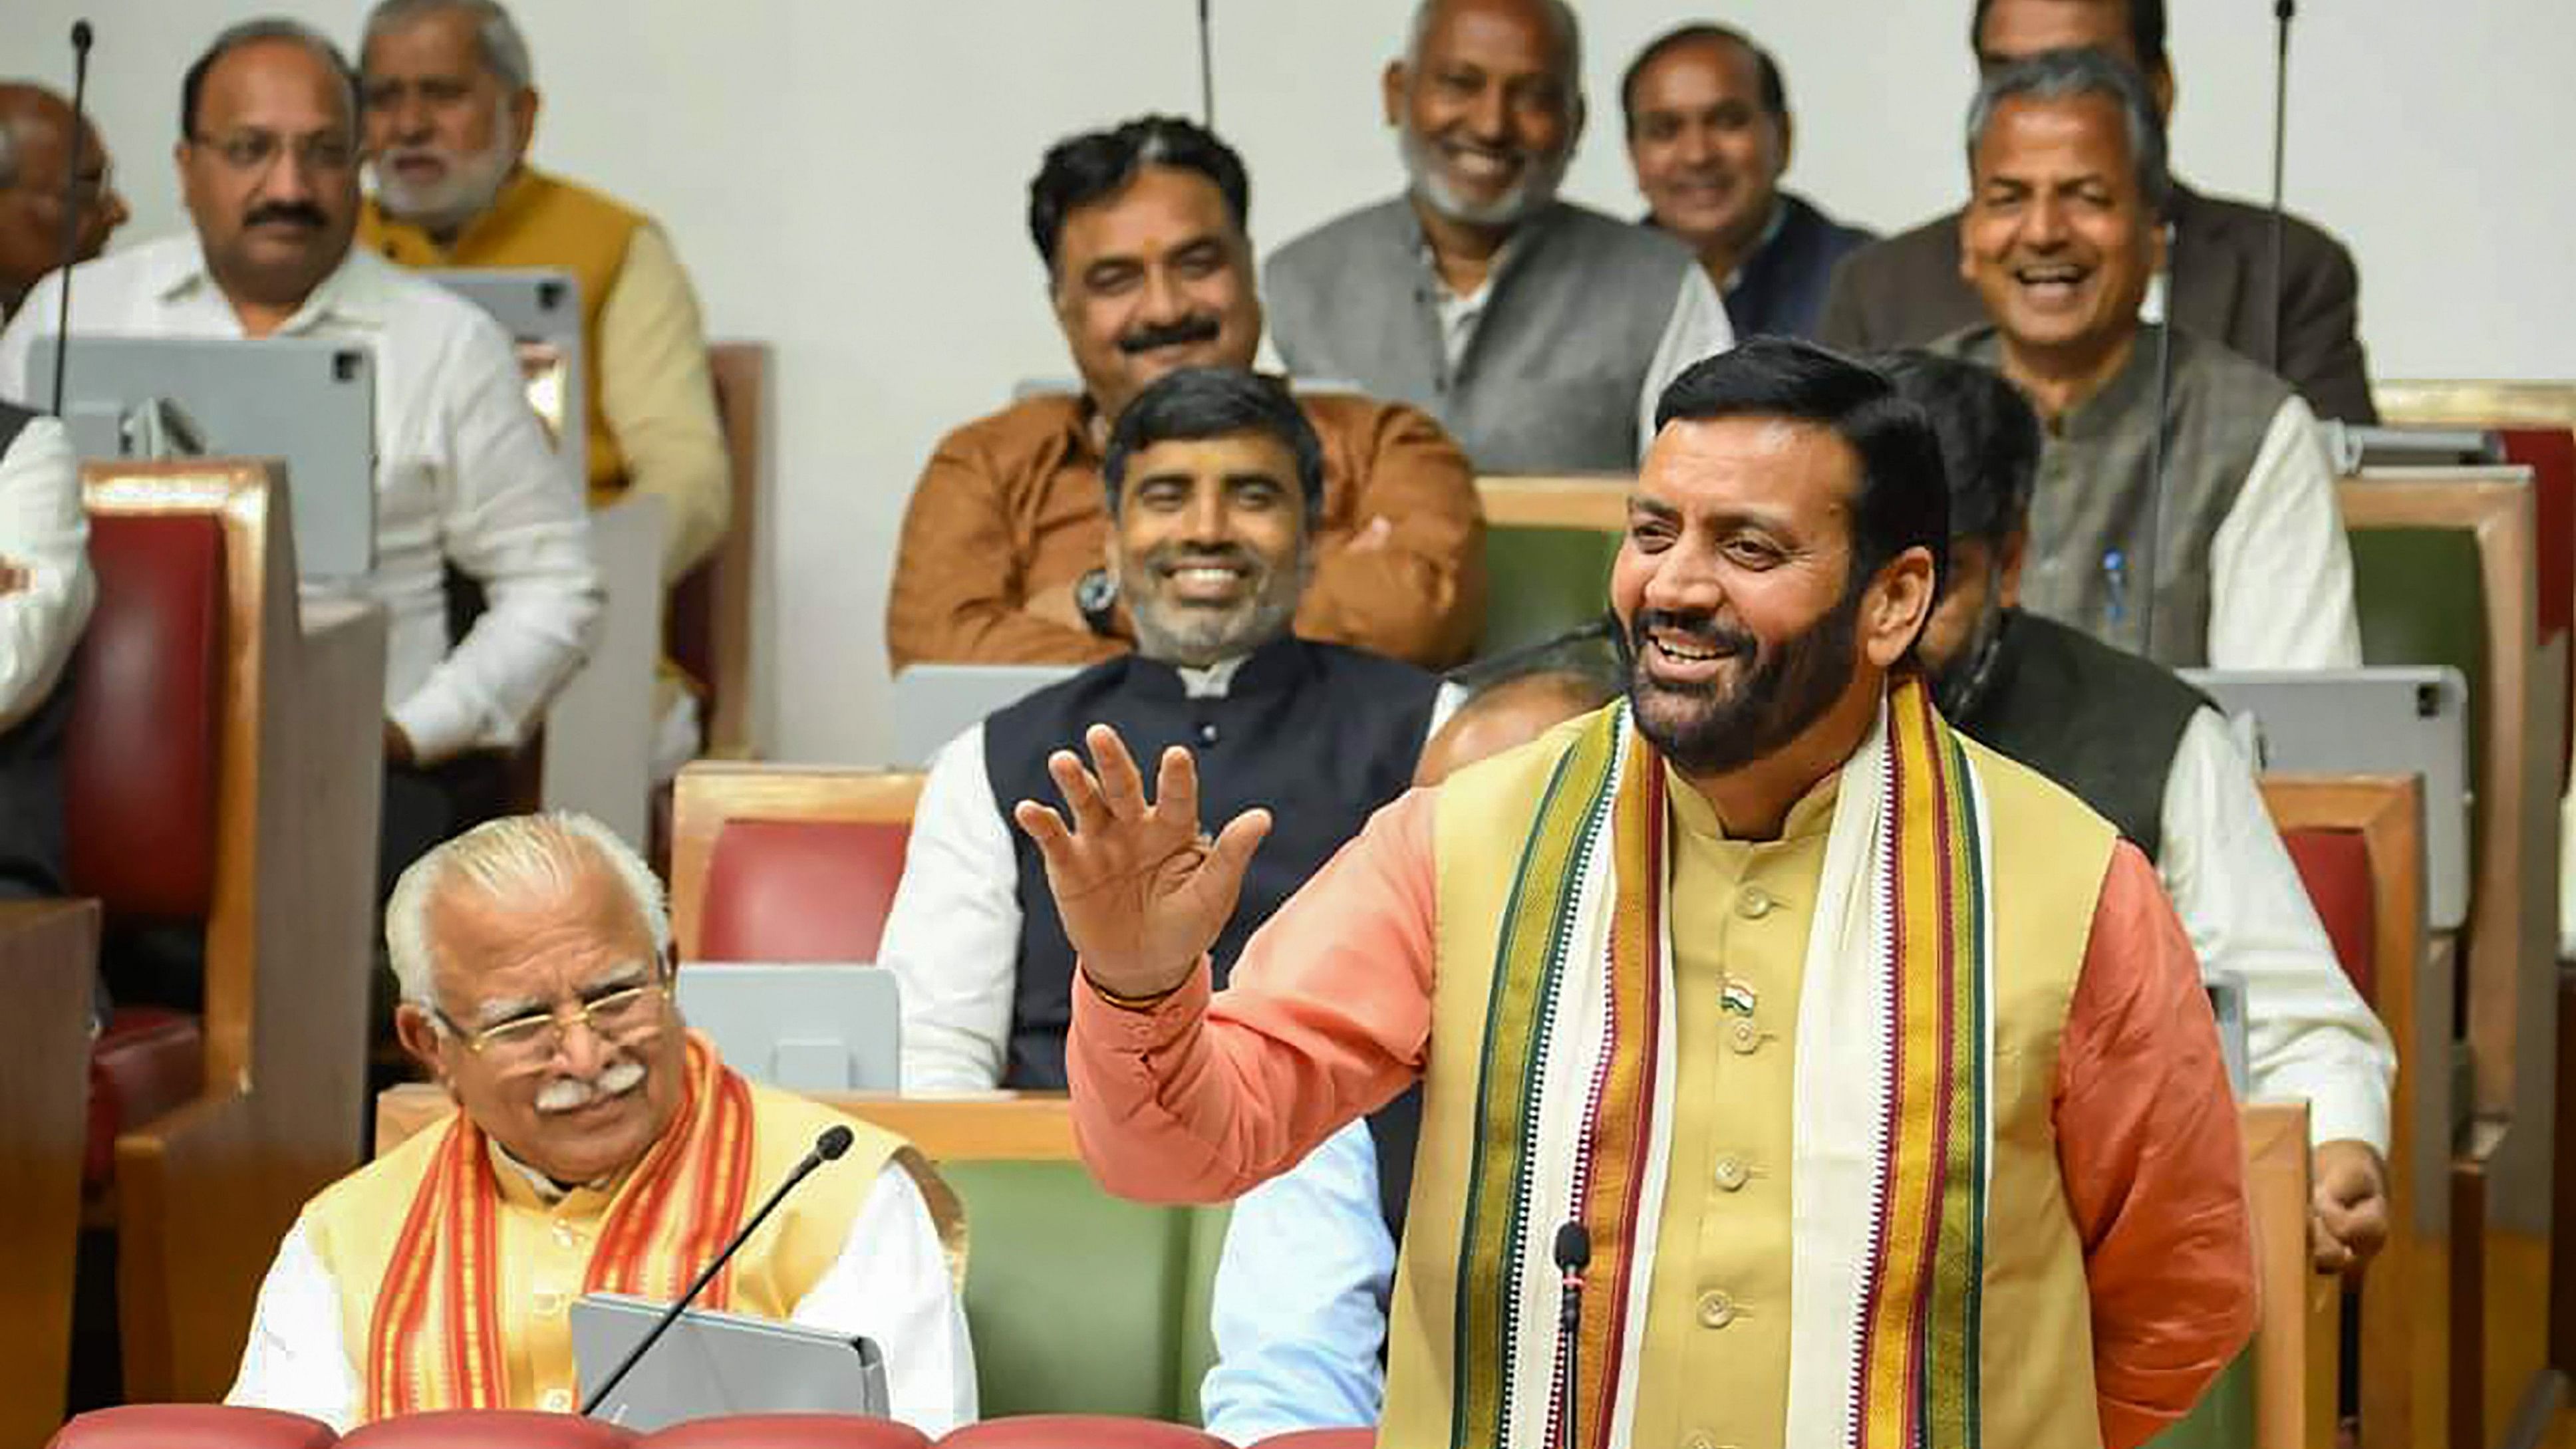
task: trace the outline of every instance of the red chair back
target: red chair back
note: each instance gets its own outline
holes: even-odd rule
[[[110,916],[165,921],[199,921],[211,911],[216,877],[217,804],[226,654],[226,544],[221,519],[211,514],[101,514],[92,516],[90,554],[98,584],[97,601],[74,663],[72,718],[65,753],[68,869],[74,893],[99,897]]]
[[[1226,1442],[1193,1428],[1158,1421],[1098,1415],[1028,1415],[992,1419],[955,1431],[939,1441],[940,1449],[1233,1449]]]
[[[48,1449],[217,1449],[324,1449],[338,1441],[330,1426],[301,1415],[261,1409],[199,1404],[157,1404],[128,1406],[88,1412],[68,1421],[49,1441]]]
[[[717,833],[708,865],[697,959],[715,961],[814,962],[873,962],[904,865],[910,827],[906,824],[834,821],[737,819],[725,822]]]
[[[820,1413],[798,1414],[739,1415],[700,1420],[658,1431],[641,1441],[645,1449],[928,1449],[932,1441],[911,1426],[887,1419]]]
[[[458,1410],[407,1415],[360,1426],[338,1442],[363,1449],[514,1449],[624,1449],[640,1442],[636,1432],[600,1421],[561,1413],[512,1410]]]
[[[2366,841],[2359,830],[2309,828],[2285,832],[2284,842],[2343,968],[2365,1001],[2375,1001],[2375,947],[2377,926],[2374,890]]]

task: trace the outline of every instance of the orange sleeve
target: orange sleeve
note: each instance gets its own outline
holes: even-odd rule
[[[1211,995],[1206,960],[1182,990],[1143,1011],[1113,1006],[1077,979],[1067,1053],[1073,1124],[1082,1155],[1096,1177],[1114,1192],[1146,1201],[1222,1202],[1287,1169],[1338,1128],[1389,1101],[1420,1073],[1430,1030],[1435,890],[1431,835],[1436,792],[1416,789],[1383,809],[1250,939],[1224,992]]]
[[[2184,1414],[2252,1337],[2257,1309],[2254,1253],[2237,1116],[2195,955],[2143,854],[2125,842],[2118,845],[2100,895],[2061,1045],[2055,1115],[2061,1171],[2084,1253],[2091,1299],[2094,1369],[2105,1449],[2132,1449]]]
[[[1319,536],[1315,574],[1298,613],[1297,632],[1304,637],[1362,648],[1437,670],[1462,662],[1470,655],[1484,623],[1483,519],[1468,459],[1430,417],[1409,407],[1354,404],[1349,436],[1330,447],[1348,469],[1352,497],[1346,518]],[[1383,537],[1369,538],[1371,524],[1382,518],[1388,527]],[[1316,408],[1309,414],[1322,424],[1337,414]]]
[[[1126,652],[1129,645],[1023,612],[1028,593],[1004,502],[1005,485],[992,459],[961,433],[942,439],[908,502],[887,603],[887,647],[892,669],[918,662],[1036,663],[1092,663]]]

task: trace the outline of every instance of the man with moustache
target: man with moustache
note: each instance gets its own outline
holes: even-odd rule
[[[110,160],[97,133],[83,117],[75,137],[72,108],[54,92],[29,82],[0,82],[0,322],[4,324],[39,277],[63,264],[65,199],[79,212],[71,242],[73,262],[99,256],[109,236],[129,218],[125,203],[110,181]]]
[[[1629,154],[1638,186],[1651,208],[1647,221],[1692,245],[1709,277],[1720,286],[1735,336],[1810,336],[1821,312],[1832,270],[1840,259],[1875,239],[1873,233],[1836,222],[1804,198],[1779,187],[1791,157],[1793,127],[1780,68],[1768,52],[1730,27],[1696,22],[1668,32],[1641,50],[1622,80],[1621,95]]]
[[[1983,83],[1967,124],[1972,200],[1962,219],[1962,266],[1992,320],[1940,339],[1934,350],[1996,368],[2030,398],[2046,429],[2030,532],[2033,548],[2023,591],[2028,608],[2171,667],[2318,669],[2358,666],[2360,649],[2350,553],[2334,494],[2334,470],[2313,412],[2283,379],[2186,328],[2143,325],[2138,315],[2161,249],[2156,220],[2168,194],[2162,129],[2133,70],[2096,50],[2048,51],[1998,70]]]
[[[1285,1170],[1341,1126],[1423,1080],[1423,1119],[1388,1336],[1385,1443],[1566,1443],[1568,1420],[1601,1442],[2137,1445],[2183,1412],[2251,1334],[2256,1291],[2234,1111],[2190,945],[2139,852],[2062,789],[1948,730],[1912,655],[1935,595],[1947,504],[1937,438],[1880,374],[1796,342],[1763,339],[1694,366],[1666,392],[1610,590],[1636,658],[1626,700],[1396,802],[1268,921],[1217,993],[1205,964],[1272,820],[1262,811],[1202,816],[1192,753],[1162,749],[1152,794],[1113,727],[1048,762],[1068,810],[1021,804],[1078,959],[1067,1073],[1084,1160],[1111,1190],[1151,1200],[1220,1201]]]
[[[584,517],[526,404],[509,342],[481,310],[352,246],[361,142],[354,78],[328,39],[290,19],[249,20],[223,31],[185,74],[176,160],[194,230],[81,265],[70,318],[75,333],[194,338],[324,337],[368,348],[375,360],[376,568],[356,580],[306,582],[306,598],[356,597],[388,613],[382,885],[432,843],[507,808],[511,779],[504,753],[522,744],[581,657],[601,600]],[[39,339],[54,330],[56,274],[40,283],[0,340],[0,396],[23,394]],[[451,637],[442,578],[450,566],[480,583],[490,603],[461,638]],[[296,480],[296,487],[354,486],[359,480]]]
[[[1349,213],[1290,243],[1270,260],[1266,278],[1279,354],[1297,376],[1342,379],[1429,410],[1456,436],[1482,473],[1631,472],[1651,433],[1655,398],[1673,374],[1734,341],[1717,288],[1677,240],[1557,199],[1557,193],[1585,121],[1579,28],[1565,0],[1419,0],[1402,57],[1385,68],[1381,96],[1409,180],[1405,195]]]
[[[2360,425],[2376,421],[2357,324],[2359,280],[2353,257],[2337,239],[2294,213],[2281,220],[2278,276],[2275,280],[2273,213],[2266,207],[2174,184],[2164,218],[2169,253],[2145,305],[2149,321],[2170,321],[2262,364],[2291,382],[2320,416]],[[1953,212],[1861,250],[1836,269],[1818,338],[1830,346],[1856,352],[1925,345],[1980,318],[1978,297],[1960,278],[1960,213]],[[2092,47],[2121,60],[2143,76],[2159,118],[2169,122],[2177,88],[2167,49],[2166,0],[1975,0],[1971,44],[1982,76],[2045,50]]]
[[[2385,1031],[2342,971],[2261,798],[2255,775],[2207,698],[2170,671],[2016,606],[2030,549],[2030,507],[2039,472],[2040,432],[2035,415],[2011,385],[1984,367],[1921,353],[1879,359],[1901,394],[1924,408],[1939,432],[1951,491],[1949,566],[1919,648],[1944,715],[1962,731],[2072,790],[2150,858],[2208,973],[2234,978],[2244,989],[2250,1090],[2255,1097],[2307,1100],[2314,1146],[2310,1241],[2320,1271],[2359,1269],[2385,1240],[2389,1092],[2397,1062]]]
[[[660,225],[621,202],[526,164],[540,105],[528,47],[507,10],[495,0],[380,0],[367,17],[360,59],[367,135],[377,189],[360,216],[358,244],[406,266],[428,268],[555,268],[571,272],[579,288],[584,346],[589,490],[594,507],[632,491],[664,500],[669,527],[662,574],[673,583],[711,554],[731,523],[730,465],[717,416],[697,298]]]
[[[439,846],[404,874],[388,911],[387,939],[403,992],[395,1021],[402,1044],[450,1095],[458,1109],[315,1196],[288,1233],[263,1285],[230,1403],[304,1413],[340,1429],[401,1415],[466,1407],[571,1412],[577,1383],[566,1305],[590,1290],[675,1299],[828,1130],[849,1133],[849,1147],[803,1180],[790,1207],[749,1238],[698,1304],[868,1338],[883,1352],[889,1415],[935,1437],[976,1417],[976,1379],[957,1285],[964,1226],[954,1194],[902,1139],[813,1102],[745,1081],[682,1021],[672,996],[668,911],[650,868],[607,828],[582,815],[498,819]]]
[[[1048,274],[1049,299],[1082,380],[1081,394],[1032,396],[951,432],[937,447],[907,507],[887,608],[887,650],[896,669],[914,662],[1099,662],[1130,650],[1138,639],[1105,556],[1113,528],[1102,506],[1102,468],[1109,431],[1128,403],[1154,381],[1183,366],[1250,367],[1263,326],[1248,234],[1249,182],[1237,153],[1208,131],[1180,117],[1146,116],[1054,145],[1029,188],[1029,229]],[[1295,623],[1302,638],[1355,646],[1436,669],[1463,660],[1483,623],[1482,521],[1467,463],[1437,424],[1417,410],[1343,392],[1305,392],[1298,402],[1323,449],[1323,501],[1311,533],[1315,569]]]
[[[1089,724],[1107,719],[1138,740],[1191,745],[1205,757],[1210,797],[1234,808],[1279,807],[1283,828],[1245,887],[1242,915],[1215,945],[1220,973],[1255,925],[1357,831],[1370,812],[1402,792],[1451,698],[1435,678],[1410,665],[1292,634],[1314,571],[1325,498],[1324,447],[1305,407],[1280,382],[1239,369],[1187,368],[1169,372],[1122,406],[1101,463],[1112,536],[1105,556],[1132,621],[1137,647],[998,712],[939,751],[925,781],[878,960],[902,982],[904,1089],[1064,1088],[1064,1032],[1071,1008],[1073,954],[1034,848],[1009,829],[1010,808],[1025,799],[1055,799],[1047,758]]]

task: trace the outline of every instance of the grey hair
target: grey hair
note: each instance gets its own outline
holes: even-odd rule
[[[363,127],[357,76],[333,41],[317,29],[291,18],[271,16],[243,21],[222,30],[186,71],[182,83],[181,138],[197,140],[196,123],[205,78],[215,64],[232,51],[255,43],[279,39],[300,45],[325,62],[326,67],[341,81],[348,105],[348,124],[354,135]]]
[[[430,908],[449,890],[464,889],[486,898],[505,899],[525,893],[571,890],[584,873],[605,867],[651,934],[657,955],[667,955],[672,938],[661,887],[644,861],[620,838],[596,818],[573,811],[507,817],[482,824],[431,849],[406,869],[396,883],[386,909],[386,940],[403,1001],[432,1006],[437,951],[429,925]]]
[[[1548,16],[1560,42],[1563,58],[1561,79],[1566,87],[1569,103],[1579,103],[1581,93],[1582,61],[1582,38],[1578,19],[1572,5],[1565,0],[1537,0],[1539,8]],[[1404,59],[1408,71],[1417,68],[1434,19],[1446,0],[1419,0],[1408,26]]]
[[[495,0],[379,0],[366,20],[362,36],[361,59],[381,34],[440,11],[461,10],[474,17],[479,50],[484,64],[513,92],[530,88],[534,82],[532,59],[524,38],[508,11]]]
[[[2134,68],[2111,54],[2094,48],[2069,48],[2039,52],[2005,65],[1984,79],[1968,113],[1965,148],[1972,178],[1978,149],[1998,110],[2010,99],[2056,101],[2097,95],[2115,102],[2122,113],[2139,188],[2153,214],[2163,216],[2171,193],[2166,133],[2142,78]]]

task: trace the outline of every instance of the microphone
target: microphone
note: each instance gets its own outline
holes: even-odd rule
[[[1214,126],[1214,111],[1211,18],[1211,0],[1197,0],[1197,21],[1202,92],[1203,126],[1213,132]]]
[[[62,411],[66,384],[65,354],[69,331],[69,316],[73,270],[81,220],[78,193],[85,110],[86,75],[94,30],[85,18],[74,21],[70,33],[75,65],[71,128],[64,184],[60,276],[54,356],[51,412],[59,418]]]
[[[1559,1443],[1571,1449],[1577,1445],[1579,1344],[1583,1271],[1588,1267],[1591,1247],[1589,1232],[1580,1222],[1569,1220],[1556,1230],[1552,1256],[1563,1277],[1560,1307],[1559,1365],[1565,1387]]]
[[[582,1416],[591,1416],[736,1253],[759,1226],[802,1181],[827,1162],[840,1158],[854,1142],[854,1133],[847,1124],[835,1124],[821,1133],[807,1155],[800,1161],[761,1206],[628,1353],[581,1407]]]
[[[2286,134],[2286,112],[2291,23],[2296,12],[2296,0],[2275,0],[2276,38],[2270,241],[2271,288],[2269,318],[2269,366],[2277,375],[2281,370],[2282,311],[2284,288]]]

